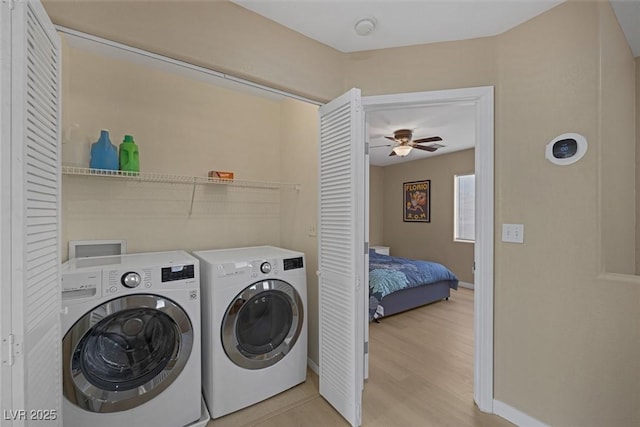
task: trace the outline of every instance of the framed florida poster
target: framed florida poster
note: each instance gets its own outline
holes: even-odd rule
[[[430,180],[423,180],[421,181],[405,182],[403,185],[404,200],[403,217],[403,221],[408,222],[430,222]]]

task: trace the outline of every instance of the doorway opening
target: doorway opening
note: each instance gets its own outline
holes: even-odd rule
[[[410,109],[419,110],[441,106],[460,107],[467,106],[472,108],[475,120],[473,130],[475,143],[474,170],[476,177],[476,193],[475,210],[476,240],[474,246],[474,284],[475,288],[473,301],[474,307],[474,399],[481,411],[493,413],[493,230],[494,224],[493,201],[493,110],[493,86],[473,88],[363,97],[362,102],[366,116],[386,111],[390,112]],[[365,340],[368,341],[368,322],[364,322]],[[368,377],[368,360],[365,360],[365,377]],[[368,128],[364,135],[372,134]],[[367,139],[370,146],[374,145]],[[368,219],[365,226],[369,227]]]

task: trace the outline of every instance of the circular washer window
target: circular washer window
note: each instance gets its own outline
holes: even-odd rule
[[[304,317],[302,301],[297,291],[289,284],[281,280],[273,279],[255,283],[249,286],[236,296],[227,309],[223,320],[221,333],[223,347],[228,357],[238,366],[249,369],[260,369],[273,365],[283,358],[294,346],[301,332]]]
[[[175,380],[188,360],[193,344],[193,329],[186,313],[173,301],[153,295],[134,295],[113,300],[95,308],[84,316],[68,331],[63,340],[63,361],[64,395],[73,403],[86,410],[93,412],[117,412],[135,407],[156,396]]]

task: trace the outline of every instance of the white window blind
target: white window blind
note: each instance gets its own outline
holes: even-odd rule
[[[467,175],[455,175],[455,194],[454,198],[455,202],[454,211],[454,241],[466,241],[475,242],[475,174],[469,174]]]

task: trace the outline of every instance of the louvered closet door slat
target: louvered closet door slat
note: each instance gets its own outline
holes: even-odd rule
[[[360,147],[357,142],[361,139],[360,124],[362,120],[359,89],[353,90],[320,108],[319,223],[318,231],[319,253],[319,274],[320,393],[345,419],[355,426],[360,425],[362,389],[362,362],[363,341],[358,314],[362,307],[358,302],[360,273],[362,253],[362,234],[358,229],[358,216],[362,208],[358,191],[360,180],[356,179],[360,169],[360,156],[364,157],[364,141]]]
[[[27,60],[27,68],[34,73],[34,81],[37,81],[39,86],[43,89],[48,91],[53,95],[56,91],[55,77],[58,70],[49,66],[48,62],[51,61],[52,57],[51,52],[43,51],[37,48],[41,45],[39,44],[31,44],[30,56]],[[28,34],[30,43],[42,43],[42,39],[29,30]],[[55,103],[55,99],[42,100],[45,101]]]
[[[55,116],[53,113],[51,106],[44,104],[41,100],[37,98],[29,97],[28,102],[33,110],[34,118],[36,120],[43,125],[43,127],[51,126],[55,126]]]
[[[33,150],[51,159],[55,159],[57,155],[58,149],[57,145],[51,140],[51,136],[43,133],[37,133],[35,128],[31,128],[29,133],[27,136],[33,143],[29,145],[29,149]]]
[[[27,147],[26,154],[26,160],[31,166],[28,171],[29,175],[34,176],[42,177],[45,181],[49,182],[54,179],[58,171],[56,168],[51,166],[51,161],[56,158],[40,147]],[[39,150],[35,148],[41,148]],[[53,187],[53,184],[49,185]]]
[[[21,266],[12,271],[12,279],[21,286],[16,286],[13,301],[15,307],[22,307],[21,313],[15,310],[13,319],[21,334],[15,334],[23,349],[21,357],[16,359],[14,388],[15,406],[26,409],[51,409],[57,411],[56,420],[34,422],[38,425],[61,425],[61,355],[60,350],[61,334],[59,317],[60,305],[60,110],[59,94],[60,68],[60,50],[59,39],[41,4],[37,0],[14,2],[12,17],[12,80],[15,91],[12,97],[14,129],[12,133],[12,142],[15,153],[21,153],[14,172],[15,192],[23,194],[13,206],[12,222],[21,227],[15,232],[16,264]]]

